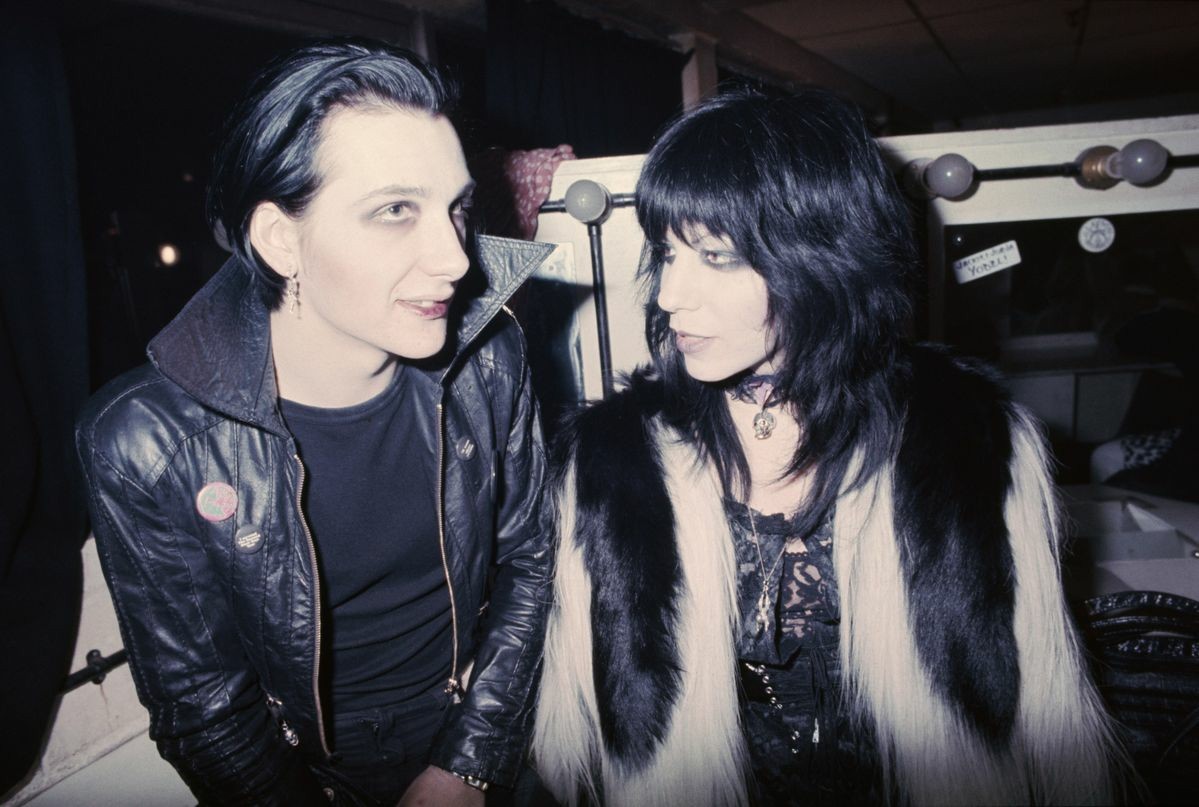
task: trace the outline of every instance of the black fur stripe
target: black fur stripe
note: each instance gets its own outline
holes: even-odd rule
[[[937,690],[994,749],[1007,747],[1016,720],[1019,697],[1019,671],[1014,626],[1014,565],[1009,546],[1003,508],[1010,483],[1011,440],[1007,399],[991,372],[928,347],[913,350],[913,389],[895,476],[895,511],[901,558],[909,589],[909,613],[918,653]]]
[[[671,711],[680,691],[675,606],[681,583],[681,565],[674,535],[674,523],[657,450],[646,430],[643,414],[659,410],[655,387],[636,377],[628,389],[580,414],[564,437],[573,442],[576,462],[577,536],[592,585],[591,603],[595,684],[604,743],[609,754],[632,772],[644,767],[665,735]]]

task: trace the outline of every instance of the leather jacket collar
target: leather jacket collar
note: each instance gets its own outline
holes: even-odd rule
[[[234,418],[284,435],[288,433],[278,412],[276,384],[271,353],[268,312],[251,285],[250,269],[233,256],[148,345],[148,358],[161,373],[206,406]],[[552,250],[552,245],[477,235],[472,243],[475,270],[465,276],[455,308],[451,339],[441,354],[422,364],[443,381],[469,345]]]

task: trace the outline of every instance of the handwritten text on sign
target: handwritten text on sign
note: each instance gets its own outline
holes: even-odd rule
[[[969,256],[964,257],[953,262],[952,267],[958,283],[963,284],[1019,264],[1022,261],[1016,240],[1010,240]]]

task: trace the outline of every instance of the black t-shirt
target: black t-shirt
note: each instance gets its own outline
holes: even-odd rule
[[[281,412],[296,441],[307,473],[302,504],[317,547],[322,587],[322,675],[334,713],[401,704],[441,684],[450,675],[452,623],[440,549],[436,505],[436,446],[414,420],[409,402],[424,379],[401,368],[388,388],[373,399],[350,407],[327,409],[281,400]]]

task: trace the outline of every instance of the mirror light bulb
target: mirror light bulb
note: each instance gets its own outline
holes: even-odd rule
[[[1170,153],[1158,142],[1150,139],[1138,139],[1127,144],[1111,157],[1109,163],[1112,174],[1134,185],[1141,186],[1152,184],[1165,172]]]
[[[565,207],[568,213],[581,222],[588,224],[603,222],[609,211],[611,203],[611,198],[606,188],[602,185],[591,180],[584,179],[572,183],[565,193],[564,200]]]
[[[975,170],[974,166],[964,157],[955,153],[949,153],[936,158],[925,168],[923,178],[924,185],[935,195],[949,199],[955,199],[963,196],[973,187]]]

